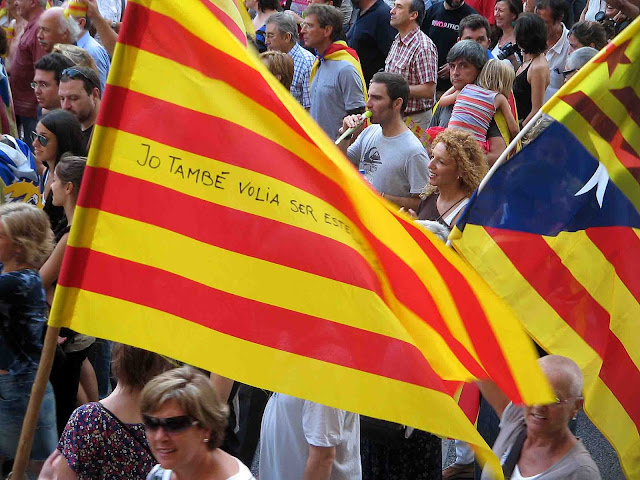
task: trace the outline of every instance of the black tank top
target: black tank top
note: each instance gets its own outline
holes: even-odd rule
[[[531,65],[531,62],[525,70],[516,76],[513,86],[513,92],[517,108],[518,118],[519,122],[523,120],[528,116],[532,109],[531,90],[531,86],[527,79],[527,73]]]

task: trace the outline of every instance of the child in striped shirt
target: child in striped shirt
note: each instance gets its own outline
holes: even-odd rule
[[[498,60],[493,59],[488,61],[480,73],[475,84],[468,84],[460,92],[451,87],[440,99],[440,105],[445,106],[455,104],[448,124],[448,128],[458,128],[470,131],[488,152],[487,131],[497,110],[501,111],[505,118],[512,138],[518,134],[519,127],[507,99],[511,94],[513,84],[515,77],[513,68],[505,63]]]

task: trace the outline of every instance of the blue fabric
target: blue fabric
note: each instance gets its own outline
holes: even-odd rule
[[[43,332],[46,325],[47,306],[41,278],[38,272],[34,270],[26,269],[0,275],[0,370],[6,370],[12,375],[27,374],[33,372],[37,369],[41,356]]]
[[[466,223],[550,236],[554,236],[563,231],[574,232],[593,227],[622,226],[640,228],[640,215],[634,206],[609,177],[604,165],[600,164],[573,134],[560,123],[554,122],[530,144],[496,171],[480,194],[475,193],[458,226],[461,230]],[[598,191],[605,194],[598,200]]]
[[[95,61],[98,68],[101,86],[101,96],[103,95],[111,63],[111,60],[105,48],[86,31],[85,31],[77,42],[77,46],[85,49]]]

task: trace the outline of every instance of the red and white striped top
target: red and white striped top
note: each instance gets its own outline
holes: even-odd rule
[[[495,99],[498,93],[490,90],[485,89],[475,84],[468,84],[459,93],[454,106],[448,127],[464,129],[471,132],[478,141],[482,142],[486,142],[486,136],[490,123],[496,112],[495,103]]]

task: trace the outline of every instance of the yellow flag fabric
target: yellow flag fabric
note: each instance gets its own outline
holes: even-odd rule
[[[302,108],[245,47],[237,26],[226,14],[233,6],[212,9],[206,0],[130,0],[114,58],[52,310],[51,324],[149,349],[216,372],[242,382],[375,417],[386,419],[475,444],[481,458],[498,462],[453,399],[462,381],[492,377],[515,402],[542,403],[554,398],[536,363],[533,346],[511,311],[456,254],[377,195]]]

